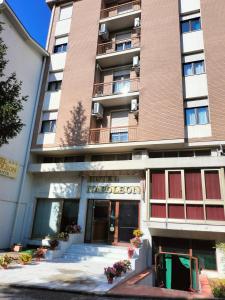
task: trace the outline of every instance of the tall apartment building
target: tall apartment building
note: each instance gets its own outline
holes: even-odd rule
[[[31,153],[31,159],[28,172],[33,182],[27,201],[26,224],[20,231],[27,242],[64,230],[67,225],[73,221],[77,222],[82,228],[84,242],[94,243],[101,242],[119,245],[129,242],[134,228],[141,227],[150,243],[149,259],[160,250],[191,254],[199,258],[202,269],[225,271],[224,260],[219,250],[215,250],[215,242],[225,241],[225,182],[224,173],[225,159],[223,149],[225,142],[225,79],[224,75],[225,55],[225,0],[92,0],[70,1],[46,0],[52,11],[52,16],[47,49],[51,55],[43,83]]]

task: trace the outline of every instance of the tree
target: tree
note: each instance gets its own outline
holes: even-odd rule
[[[6,59],[7,47],[2,40],[1,35],[3,28],[2,23],[0,23],[0,148],[4,144],[8,144],[10,139],[18,135],[22,129],[24,125],[18,113],[23,110],[23,102],[27,100],[27,96],[21,96],[21,90],[22,82],[18,81],[15,73],[13,73],[7,77],[4,73],[4,71],[8,62]]]

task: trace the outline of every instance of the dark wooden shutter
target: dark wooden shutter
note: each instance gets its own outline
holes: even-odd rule
[[[202,190],[201,177],[201,171],[199,170],[190,170],[186,171],[185,172],[185,186],[186,196],[186,200],[202,200],[203,198]]]

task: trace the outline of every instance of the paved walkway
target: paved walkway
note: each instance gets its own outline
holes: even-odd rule
[[[117,279],[113,285],[108,284],[104,273],[104,269],[107,265],[107,261],[101,258],[98,259],[94,258],[87,261],[73,262],[58,259],[52,262],[48,262],[44,261],[39,263],[34,261],[31,265],[20,266],[22,265],[10,265],[8,270],[0,269],[1,285],[16,285],[26,287],[36,287],[60,290],[77,291],[82,291],[99,294],[107,292],[110,289],[120,280],[124,278]]]

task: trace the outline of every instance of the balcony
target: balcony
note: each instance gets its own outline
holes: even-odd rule
[[[122,40],[115,40],[110,42],[99,44],[97,50],[97,59],[98,63],[101,67],[102,68],[106,68],[114,66],[125,65],[132,64],[133,57],[139,55],[141,42],[141,37],[142,36],[138,35],[131,38]]]
[[[93,95],[93,101],[95,101],[99,102],[105,106],[109,106],[120,105],[129,104],[131,99],[136,96],[139,96],[139,92],[140,78],[135,78],[133,79],[129,79],[119,80],[107,83],[100,83],[94,84]]]
[[[101,10],[100,18],[102,19],[107,18],[114,17],[119,15],[126,14],[131,12],[136,11],[141,9],[141,0],[137,0],[133,1],[127,2],[123,4],[117,5],[107,8]]]
[[[133,0],[135,1],[130,1],[120,5],[117,5],[105,8],[101,10],[100,19],[100,23],[107,23],[107,27],[109,31],[116,31],[120,29],[125,28],[133,27],[134,23],[134,18],[140,16],[141,10],[141,0]],[[113,21],[116,20],[116,22]]]
[[[98,128],[90,129],[89,134],[89,144],[100,144],[117,143],[132,142],[137,141],[137,126],[124,126],[122,127],[101,128]]]

